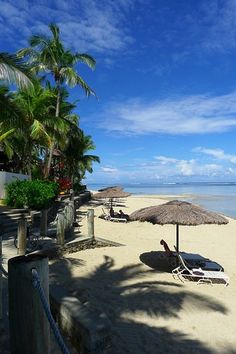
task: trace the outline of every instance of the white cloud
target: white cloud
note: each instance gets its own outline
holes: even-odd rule
[[[178,175],[183,176],[208,176],[214,175],[218,172],[222,171],[223,167],[219,165],[215,164],[203,164],[197,160],[193,159],[187,160],[182,159],[178,159],[171,157],[160,156],[156,156],[154,159],[160,161],[161,166],[155,165],[156,170],[159,170],[159,174],[163,175],[174,176]],[[163,164],[165,166],[163,169]]]
[[[211,149],[202,147],[198,147],[193,149],[194,152],[198,152],[203,153],[212,157],[218,160],[223,160],[228,161],[234,164],[236,164],[236,155],[227,154],[221,149]]]
[[[165,165],[169,163],[175,163],[178,161],[174,158],[171,158],[163,156],[158,156],[154,158],[159,161],[161,161],[159,162],[163,165]]]
[[[224,52],[236,47],[236,26],[235,22],[236,10],[236,4],[235,0],[226,0],[222,2],[218,2],[213,0],[214,1],[209,1],[204,4],[204,15],[201,20],[202,28],[203,30],[206,25],[207,27],[207,32],[205,29],[205,37],[202,42],[202,46],[209,50],[213,50],[214,51],[219,50]]]
[[[115,174],[119,171],[115,168],[105,167],[102,167],[101,170],[106,173],[113,174]]]
[[[133,134],[138,135],[159,133],[176,135],[189,134],[196,134],[219,133],[230,130],[236,126],[236,91],[226,95],[212,97],[207,95],[186,96],[182,97],[159,100],[155,100],[150,102],[145,102],[138,98],[119,103],[112,103],[100,113],[101,122],[100,127],[109,131],[115,131],[124,134]]]
[[[93,175],[98,184],[98,182],[117,183],[148,183],[160,183],[165,182],[167,183],[180,181],[223,181],[230,180],[236,176],[236,166],[228,167],[224,164],[212,163],[207,163],[199,159],[181,159],[170,156],[165,156],[162,155],[158,156],[154,156],[152,160],[148,161],[139,159],[136,163],[128,164],[122,164],[119,160],[119,166],[113,167],[101,167],[97,166]]]
[[[22,35],[24,36],[24,40],[28,39],[29,35],[48,32],[47,25],[52,22],[56,23],[61,27],[62,37],[66,42],[67,46],[71,47],[81,52],[85,51],[105,53],[108,55],[124,49],[134,40],[128,32],[128,25],[124,26],[126,19],[126,14],[134,5],[139,0],[131,1],[124,0],[110,1],[82,0],[78,1],[72,0],[68,2],[62,1],[56,2],[52,0],[46,1],[41,1],[32,5],[30,1],[22,1],[18,2],[11,0],[6,1],[0,0],[0,39],[13,43],[17,43],[18,37],[22,42]],[[15,17],[16,21],[12,21]]]

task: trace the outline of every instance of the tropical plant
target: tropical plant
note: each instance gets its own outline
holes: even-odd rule
[[[84,91],[87,96],[95,93],[77,72],[75,68],[76,64],[80,62],[85,64],[93,69],[95,66],[95,60],[88,54],[73,53],[69,50],[65,49],[60,37],[60,31],[58,26],[50,23],[49,28],[51,32],[51,38],[43,35],[34,35],[29,40],[30,47],[22,49],[18,53],[19,57],[28,57],[31,68],[36,73],[42,72],[51,74],[54,80],[57,92],[57,99],[55,117],[60,117],[60,100],[61,90],[64,84],[67,84],[72,87],[79,85]],[[48,156],[47,171],[46,169],[45,177],[47,177],[49,173],[51,164],[53,151],[55,146],[55,142],[53,142],[50,149]]]
[[[2,52],[0,52],[0,81],[3,81],[4,83],[11,84],[15,84],[21,88],[32,86],[33,86],[32,81],[31,75],[30,75],[28,66],[19,58],[14,54],[10,54]]]
[[[40,210],[47,208],[50,206],[57,196],[59,190],[57,182],[51,182],[39,180],[30,181],[28,180],[18,180],[11,183],[7,184],[6,189],[6,197],[5,201],[7,205],[18,208],[27,207],[31,209]]]
[[[0,143],[1,143],[14,132],[15,129],[13,128],[2,134],[1,129],[1,123],[0,125],[0,135],[1,133],[0,138]]]
[[[13,144],[15,147],[15,153],[17,157],[19,167],[31,177],[31,169],[33,164],[35,164],[38,157],[40,147],[49,146],[51,142],[51,138],[46,128],[46,124],[50,119],[49,108],[52,102],[53,97],[53,93],[43,88],[39,85],[36,85],[34,89],[21,90],[16,93],[14,97],[14,102],[20,110],[21,125],[19,125],[15,135],[12,139]]]
[[[63,144],[65,134],[66,134],[71,122],[65,118],[58,117],[56,120],[54,119],[56,96],[54,92],[49,88],[44,88],[37,84],[34,89],[22,90],[15,95],[14,101],[21,109],[22,119],[24,123],[24,128],[18,131],[18,135],[15,139],[15,145],[18,146],[17,153],[19,157],[22,161],[24,166],[27,166],[27,171],[30,176],[31,174],[31,168],[34,163],[39,160],[39,154],[42,158],[46,151],[51,147],[53,140]]]
[[[93,171],[92,166],[93,162],[100,162],[99,157],[95,155],[87,154],[88,151],[95,149],[95,146],[90,135],[85,135],[83,131],[79,128],[76,130],[71,128],[67,134],[67,142],[66,147],[63,151],[65,163],[65,168],[67,175],[71,178],[74,187],[81,183],[81,181],[85,176],[86,171],[92,173]]]
[[[19,110],[17,106],[13,101],[13,94],[9,92],[8,88],[5,86],[0,86],[0,108],[1,106],[0,113],[0,144],[6,154],[10,159],[13,155],[13,147],[11,143],[9,138],[10,138],[14,135],[15,129],[19,124],[20,122]]]

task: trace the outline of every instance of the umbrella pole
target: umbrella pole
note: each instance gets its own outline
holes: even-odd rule
[[[180,225],[176,224],[176,247],[178,253],[179,251],[179,226]]]

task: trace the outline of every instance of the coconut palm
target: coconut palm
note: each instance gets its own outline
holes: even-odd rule
[[[0,123],[0,148],[2,147],[4,151],[8,157],[9,158],[11,158],[13,155],[13,148],[11,144],[8,139],[14,132],[16,130],[13,128],[5,132],[4,133],[1,129],[2,123]]]
[[[1,123],[0,126],[0,143],[1,143],[14,132],[15,129],[13,128],[4,133],[1,132]]]
[[[2,52],[0,52],[0,81],[3,81],[4,83],[11,84],[15,84],[21,88],[28,87],[33,85],[32,83],[31,76],[29,73],[29,68],[25,65],[23,61],[15,55]]]
[[[57,102],[56,106],[55,117],[60,117],[60,98],[61,90],[64,84],[67,84],[71,87],[80,86],[84,91],[87,96],[91,95],[95,95],[95,93],[77,72],[75,68],[77,63],[83,63],[93,69],[95,66],[95,60],[89,54],[73,53],[69,50],[65,49],[60,37],[60,31],[58,26],[50,23],[49,28],[51,32],[51,38],[43,35],[34,35],[29,40],[30,47],[22,49],[18,53],[19,57],[29,57],[29,62],[33,70],[37,73],[42,72],[51,74],[53,77],[57,91]],[[46,176],[48,176],[50,169],[52,157],[52,153],[54,149],[55,143],[53,143],[49,152]]]
[[[56,122],[52,116],[53,106],[55,99],[55,95],[51,90],[43,88],[38,83],[33,90],[22,90],[16,93],[14,99],[14,103],[20,108],[23,126],[17,130],[17,136],[14,137],[15,151],[22,163],[24,170],[27,170],[28,174],[31,174],[31,168],[34,160],[33,156],[39,156],[39,149],[43,151],[51,146],[56,131],[61,129],[61,125],[65,125],[64,120],[63,123],[59,117]]]
[[[65,168],[69,176],[74,183],[79,184],[84,177],[86,172],[86,171],[92,174],[93,170],[92,166],[94,162],[100,162],[99,157],[95,155],[87,154],[88,151],[96,149],[91,137],[86,135],[85,135],[83,131],[79,128],[76,130],[71,128],[67,134],[67,142],[66,147],[63,151],[65,158]]]
[[[4,86],[0,86],[0,108],[1,106],[0,112],[0,116],[1,130],[5,132],[10,129],[15,127],[19,125],[21,121],[20,116],[20,112],[19,108],[14,101],[14,97],[13,93],[9,91],[8,87]]]
[[[10,92],[8,88],[4,86],[0,86],[0,108],[1,106],[0,113],[0,144],[2,148],[10,159],[13,155],[14,151],[14,147],[11,143],[11,139],[15,132],[16,128],[22,125],[22,121],[19,108],[15,103],[13,98],[13,94]]]

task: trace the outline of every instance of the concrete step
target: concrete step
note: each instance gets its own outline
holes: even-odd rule
[[[26,213],[30,212],[29,211],[29,209],[19,208],[14,208],[4,207],[0,207],[0,213],[23,213],[21,212]]]
[[[13,220],[18,219],[23,217],[28,218],[30,218],[30,215],[28,214],[21,213],[23,214],[3,214],[5,215],[0,214],[0,220],[7,220],[11,219]]]

